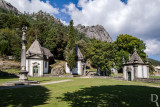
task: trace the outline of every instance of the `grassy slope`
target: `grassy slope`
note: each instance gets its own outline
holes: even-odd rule
[[[151,95],[149,94],[156,94],[160,96],[160,88],[158,88],[143,86],[147,84],[145,83],[120,81],[108,79],[96,79],[92,78],[88,79],[77,78],[73,78],[72,77],[73,81],[55,84],[46,85],[42,86],[31,87],[18,89],[4,90],[0,90],[0,105],[1,107],[6,106],[27,107],[32,106],[53,107],[68,107],[66,106],[82,107],[86,106],[91,107],[103,106],[114,107],[116,106],[121,107],[129,106],[134,107],[141,107],[139,106],[148,107],[155,106],[155,103],[151,103],[150,99]],[[51,79],[51,78],[37,78],[39,79],[44,80]],[[65,78],[59,78],[60,79],[67,79]],[[55,80],[58,79],[57,77]]]

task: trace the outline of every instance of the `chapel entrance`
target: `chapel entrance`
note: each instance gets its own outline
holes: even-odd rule
[[[128,72],[128,81],[131,81],[131,72]]]
[[[38,77],[38,68],[39,67],[35,66],[33,68],[33,75],[34,77]]]

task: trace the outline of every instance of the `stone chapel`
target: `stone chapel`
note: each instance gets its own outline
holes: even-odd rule
[[[85,68],[84,57],[81,52],[79,48],[78,47],[77,45],[75,49],[76,53],[76,66],[72,71],[72,75],[85,75]],[[67,65],[67,60],[65,63],[65,67],[66,73],[71,73],[71,72],[68,66]]]
[[[47,74],[49,70],[49,61],[52,57],[53,59],[53,54],[46,48],[41,47],[41,46],[38,41],[39,40],[35,40],[27,51],[26,54],[26,70],[28,71],[28,75],[34,77],[40,77],[44,75],[42,74]]]
[[[124,80],[130,81],[135,80],[139,78],[149,78],[149,63],[147,59],[146,59],[145,63],[144,63],[138,54],[136,48],[134,50],[133,56],[132,54],[131,58],[129,58],[129,60],[126,64],[124,58],[123,59],[123,76]]]

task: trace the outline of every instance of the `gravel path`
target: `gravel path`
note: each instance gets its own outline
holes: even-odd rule
[[[10,86],[0,86],[0,90],[9,89],[18,88],[29,87],[42,85],[53,84],[64,82],[72,81],[74,80],[68,79],[67,80],[53,81],[44,83],[36,84],[28,85],[24,85]]]

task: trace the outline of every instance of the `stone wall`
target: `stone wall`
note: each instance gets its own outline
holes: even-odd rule
[[[150,83],[160,83],[160,79],[154,78],[139,78],[141,79],[136,79],[136,81],[138,81]]]
[[[89,78],[107,78],[111,79],[124,80],[122,76],[89,76]]]

